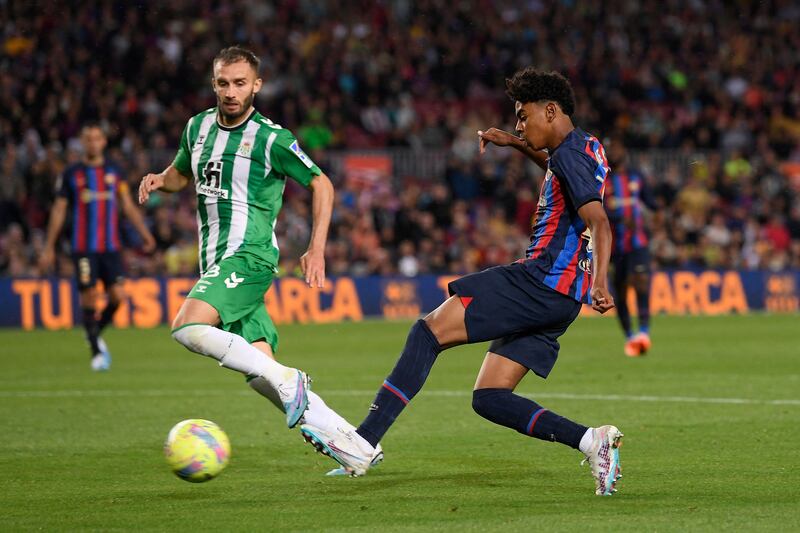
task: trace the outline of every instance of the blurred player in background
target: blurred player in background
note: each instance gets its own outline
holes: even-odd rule
[[[626,338],[624,353],[631,358],[646,354],[651,346],[649,331],[650,314],[649,307],[651,264],[644,213],[645,208],[653,209],[655,205],[650,195],[643,175],[638,171],[629,167],[628,155],[621,139],[613,139],[608,149],[608,156],[613,171],[606,181],[604,203],[612,229],[613,241],[611,262],[613,266],[613,287],[619,319]],[[638,318],[638,332],[634,335],[627,299],[629,285],[635,289]]]
[[[108,139],[98,123],[86,123],[79,136],[83,151],[82,161],[65,169],[57,182],[56,198],[51,211],[45,246],[39,262],[43,272],[50,271],[56,256],[55,246],[70,210],[71,214],[71,249],[74,262],[84,327],[91,352],[91,369],[97,371],[110,370],[111,356],[106,344],[100,335],[110,322],[124,295],[122,283],[124,272],[120,256],[120,243],[118,211],[120,207],[141,236],[144,250],[149,252],[155,249],[155,240],[145,224],[142,215],[131,200],[129,188],[119,167],[103,155]],[[107,297],[107,303],[97,316],[97,293],[95,286],[98,279],[102,279]]]
[[[613,494],[620,473],[618,448],[622,434],[615,426],[585,427],[550,411],[513,391],[530,370],[546,379],[557,359],[560,337],[579,314],[582,303],[589,303],[602,314],[615,306],[606,284],[612,236],[602,201],[603,184],[609,169],[602,145],[595,137],[574,126],[571,117],[575,108],[574,93],[567,79],[555,72],[541,72],[529,67],[507,80],[508,95],[515,101],[518,136],[494,128],[479,133],[481,153],[487,144],[514,147],[546,170],[529,247],[524,259],[460,278],[449,285],[450,298],[412,327],[398,362],[379,390],[365,420],[355,432],[342,427],[333,432],[307,424],[300,427],[304,437],[320,451],[331,456],[353,475],[366,474],[380,441],[407,404],[420,391],[440,351],[466,343],[492,341],[473,390],[473,410],[493,422],[542,440],[556,441],[582,451],[591,466],[598,496]]]
[[[274,358],[278,345],[278,333],[266,311],[264,297],[277,270],[279,251],[274,231],[287,177],[311,189],[313,225],[308,249],[299,261],[308,286],[322,288],[325,282],[324,252],[332,210],[334,191],[329,179],[300,148],[294,134],[255,111],[253,102],[263,83],[259,75],[259,59],[249,50],[234,46],[222,50],[213,61],[212,85],[218,105],[190,118],[182,135],[179,150],[172,164],[161,174],[149,174],[142,179],[139,190],[139,201],[144,204],[152,191],[177,192],[191,183],[196,190],[198,203],[200,279],[191,290],[173,322],[172,337],[189,350],[215,359],[222,366],[244,374],[251,388],[267,398],[285,413],[287,426],[292,428],[302,419],[327,428],[348,424],[309,389],[309,378],[305,372],[279,364]]]

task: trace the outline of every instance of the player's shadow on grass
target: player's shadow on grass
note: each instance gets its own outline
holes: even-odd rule
[[[172,501],[196,502],[209,501],[218,502],[220,499],[220,493],[208,491],[190,490],[189,491],[176,489],[173,490],[160,492],[155,495],[157,498]]]
[[[404,471],[400,472],[380,471],[372,471],[361,486],[367,491],[384,490],[395,491],[398,486],[407,485],[413,487],[415,491],[419,491],[422,487],[430,486],[432,490],[446,486],[472,486],[493,487],[500,489],[519,490],[521,483],[527,480],[531,485],[546,485],[550,480],[555,478],[555,473],[539,469],[521,468],[511,469],[481,470],[477,469],[471,471],[451,473],[436,473],[430,474]],[[362,480],[346,480],[341,480],[353,482],[353,486],[360,484]]]

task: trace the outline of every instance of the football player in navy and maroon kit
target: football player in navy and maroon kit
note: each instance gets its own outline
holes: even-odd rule
[[[626,337],[624,352],[628,357],[636,357],[646,354],[651,347],[649,301],[651,271],[648,234],[644,214],[645,208],[654,209],[655,205],[642,173],[628,164],[628,157],[622,141],[614,139],[609,147],[609,156],[613,169],[605,184],[604,203],[612,229],[613,240],[611,261],[613,286],[619,320]],[[638,321],[638,333],[634,334],[626,298],[629,286],[635,290]]]
[[[558,339],[578,315],[584,302],[603,314],[615,305],[606,283],[612,236],[602,201],[604,183],[610,169],[598,138],[573,125],[571,118],[575,108],[574,94],[568,81],[561,74],[526,68],[507,80],[507,93],[515,103],[517,136],[494,128],[478,132],[481,151],[489,144],[514,147],[546,170],[530,243],[523,259],[463,277],[449,284],[450,298],[412,327],[404,349],[394,368],[380,388],[368,414],[359,428],[342,427],[335,434],[307,424],[300,427],[303,434],[318,450],[336,459],[351,475],[363,475],[371,465],[379,441],[412,398],[420,391],[440,351],[466,343],[492,341],[475,384],[472,404],[475,412],[491,421],[539,439],[559,442],[580,450],[591,464],[597,495],[611,495],[620,474],[618,449],[622,433],[614,426],[587,427],[562,417],[513,391],[529,370],[545,379],[555,363],[559,348]]]
[[[144,251],[152,251],[155,247],[155,241],[130,197],[129,188],[119,167],[103,155],[108,139],[99,124],[88,123],[81,129],[80,140],[84,152],[81,161],[66,168],[57,181],[56,198],[52,208],[45,247],[39,263],[44,271],[50,270],[55,258],[55,246],[68,215],[71,219],[71,248],[82,310],[83,322],[92,357],[91,368],[97,371],[108,370],[110,366],[110,353],[100,334],[110,322],[123,297],[122,284],[124,273],[120,257],[119,212],[121,208],[142,237]],[[109,299],[97,318],[95,285],[98,279],[102,280]]]

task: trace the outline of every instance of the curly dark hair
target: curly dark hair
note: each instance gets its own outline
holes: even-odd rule
[[[575,96],[569,81],[561,73],[554,71],[546,72],[540,71],[532,67],[528,67],[515,73],[512,78],[506,78],[506,94],[513,100],[524,103],[548,100],[557,102],[566,116],[572,116],[575,109]]]
[[[260,59],[250,50],[240,46],[236,45],[221,50],[214,59],[213,63],[221,62],[224,65],[229,65],[240,61],[244,61],[248,62],[258,75],[260,64]]]

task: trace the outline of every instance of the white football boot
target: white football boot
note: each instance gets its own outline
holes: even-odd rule
[[[384,458],[382,447],[379,442],[375,449],[375,453],[370,463],[370,468],[374,468],[382,462]],[[350,474],[344,467],[341,467],[331,470],[325,474],[327,476],[333,477],[338,476],[349,476]]]
[[[107,371],[108,367],[106,363],[106,359],[104,354],[98,353],[93,356],[90,364],[92,371],[99,372]]]
[[[623,435],[618,428],[612,425],[606,425],[593,429],[593,439],[592,444],[581,465],[588,461],[595,481],[596,488],[595,495],[609,496],[616,492],[616,481],[622,477],[619,455],[619,449]]]
[[[104,368],[101,370],[110,370],[111,364],[111,354],[106,343],[102,337],[98,337],[98,345],[104,358]]]
[[[100,336],[97,343],[100,352],[93,355],[90,366],[93,371],[100,372],[110,370],[111,364],[111,354],[105,341]],[[86,340],[87,344],[89,343],[88,338]]]
[[[372,465],[373,459],[379,455],[382,461],[382,450],[379,454],[377,449],[373,447],[356,432],[353,426],[340,424],[328,429],[306,424],[300,426],[302,437],[320,453],[330,457],[336,461],[343,467],[345,474],[354,477],[363,476]]]

